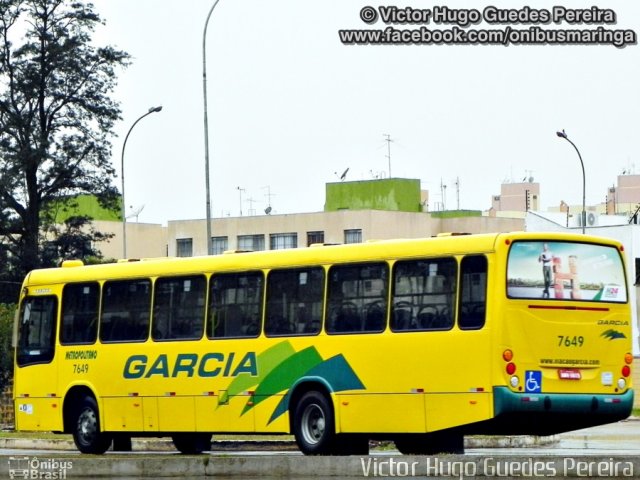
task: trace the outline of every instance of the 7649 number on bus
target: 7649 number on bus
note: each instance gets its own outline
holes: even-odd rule
[[[558,346],[563,347],[561,346],[568,347],[582,347],[584,344],[584,336],[565,336],[559,335],[558,338],[559,339]]]

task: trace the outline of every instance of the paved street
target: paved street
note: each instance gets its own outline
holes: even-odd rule
[[[39,472],[52,473],[51,468],[70,462],[66,478],[93,478],[97,476],[124,478],[159,477],[172,478],[200,478],[210,476],[218,478],[238,478],[269,473],[274,478],[310,478],[387,476],[391,473],[407,477],[440,477],[501,476],[520,477],[537,466],[541,474],[548,477],[581,476],[599,477],[626,476],[640,477],[640,419],[635,418],[614,424],[566,433],[539,443],[536,439],[510,438],[474,438],[464,455],[447,455],[428,457],[403,456],[393,449],[372,450],[369,457],[304,457],[300,452],[284,449],[273,451],[264,449],[264,444],[255,444],[262,449],[247,449],[240,451],[218,450],[202,456],[186,456],[178,454],[173,450],[150,450],[138,449],[131,453],[110,452],[102,456],[81,455],[66,442],[61,449],[0,448],[0,478],[9,478],[9,469],[20,463],[41,462]],[[485,448],[477,445],[484,442],[492,445]],[[513,447],[508,444],[535,445]],[[8,442],[4,441],[0,446],[7,447]]]

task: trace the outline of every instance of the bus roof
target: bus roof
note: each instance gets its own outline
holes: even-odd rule
[[[314,248],[299,248],[253,252],[231,253],[221,255],[178,258],[174,257],[147,259],[106,264],[83,266],[81,262],[70,262],[67,267],[33,270],[25,279],[24,285],[48,285],[60,283],[110,279],[117,278],[134,278],[173,275],[185,275],[208,272],[249,270],[339,263],[373,261],[391,258],[401,259],[442,255],[455,255],[475,253],[489,253],[495,250],[497,241],[516,240],[521,238],[536,239],[562,240],[604,243],[619,246],[614,240],[584,235],[547,232],[535,233],[513,232],[484,234],[439,236],[430,238],[385,240],[354,244],[318,246]]]

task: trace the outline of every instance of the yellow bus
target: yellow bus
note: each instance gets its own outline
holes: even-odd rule
[[[197,453],[209,449],[213,433],[292,434],[304,454],[367,454],[370,439],[392,439],[402,453],[462,452],[465,434],[551,434],[619,420],[629,416],[633,401],[631,386],[631,318],[622,245],[612,240],[583,235],[548,233],[510,233],[506,234],[460,235],[249,253],[236,252],[217,256],[131,261],[92,266],[69,260],[59,268],[32,271],[25,279],[16,318],[15,405],[17,430],[71,432],[81,453],[102,453],[119,439],[135,436],[170,436],[181,453]]]

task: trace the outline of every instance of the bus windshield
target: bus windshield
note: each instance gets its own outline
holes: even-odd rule
[[[623,303],[627,302],[627,295],[624,268],[620,254],[616,247],[584,243],[542,241],[516,241],[511,246],[508,259],[507,276],[507,294],[509,298],[564,300],[576,300]]]

